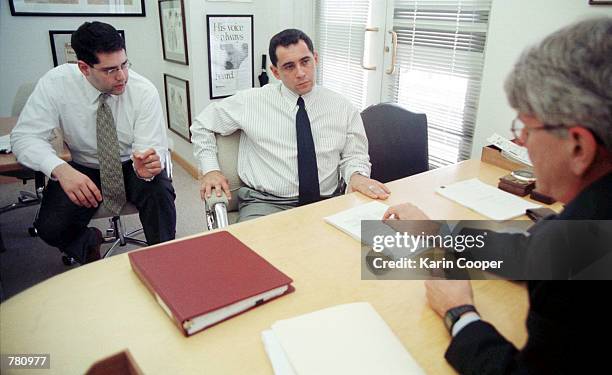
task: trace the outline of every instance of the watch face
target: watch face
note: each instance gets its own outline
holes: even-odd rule
[[[444,322],[447,328],[448,329],[450,330],[453,323],[453,318],[451,313],[449,312],[447,312],[446,316],[445,314]]]

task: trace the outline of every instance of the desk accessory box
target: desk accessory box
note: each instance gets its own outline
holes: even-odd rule
[[[504,176],[499,179],[498,188],[505,191],[509,192],[509,193],[523,197],[531,193],[531,192],[535,187],[535,181],[526,181],[518,179],[511,174],[509,174]]]
[[[125,350],[100,360],[96,362],[87,370],[86,375],[142,375],[144,374],[134,359],[129,350]]]
[[[489,145],[484,147],[483,148],[481,154],[481,161],[497,166],[504,169],[511,170],[527,169],[532,168],[525,164],[514,161],[509,159],[502,155],[501,149],[493,145]]]

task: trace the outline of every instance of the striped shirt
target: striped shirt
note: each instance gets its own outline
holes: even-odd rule
[[[191,127],[194,155],[203,174],[219,169],[214,132],[227,136],[237,130],[242,130],[239,147],[238,164],[238,173],[242,181],[251,188],[280,197],[290,198],[299,196],[296,131],[297,95],[280,83],[238,92],[233,96],[221,101],[211,103],[196,118]],[[324,87],[314,86],[312,91],[303,96],[311,127],[315,146],[321,195],[331,195],[337,188],[340,176],[348,182],[352,174],[359,172],[369,176],[370,170],[367,139],[359,112],[348,100]]]

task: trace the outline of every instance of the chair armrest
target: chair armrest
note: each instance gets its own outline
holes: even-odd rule
[[[216,196],[215,188],[213,189],[210,198],[205,198],[205,211],[206,223],[208,230],[227,227],[229,224],[229,219],[227,209],[229,202],[226,195],[222,190],[221,194],[223,194],[219,197]]]
[[[219,203],[224,203],[226,207],[229,205],[229,201],[224,191],[221,192],[221,197],[217,197],[215,189],[213,188],[211,192],[211,196],[209,198],[205,198],[204,200],[205,206],[206,211],[209,212],[213,210],[214,210],[214,206]]]

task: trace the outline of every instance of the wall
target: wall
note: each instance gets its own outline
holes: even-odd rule
[[[125,30],[126,44],[130,61],[134,64],[133,69],[148,78],[163,92],[163,78],[160,73],[162,65],[161,50],[161,41],[157,5],[157,1],[146,1],[146,17],[51,17],[11,16],[8,1],[0,1],[0,116],[10,116],[12,103],[16,92],[19,86],[27,82],[35,82],[53,66],[48,30],[74,30],[84,22],[96,20],[109,23],[119,29]]]
[[[485,61],[472,154],[472,158],[479,158],[482,147],[487,144],[486,139],[494,132],[510,138],[510,124],[516,114],[507,103],[503,89],[503,84],[506,76],[525,47],[534,43],[559,28],[576,21],[593,16],[601,15],[612,16],[612,6],[589,6],[587,0],[494,0],[493,2],[485,55]]]
[[[165,111],[163,72],[190,81],[192,119],[209,103],[207,47],[206,38],[206,14],[252,14],[254,18],[254,64],[255,84],[259,85],[256,77],[260,72],[261,54],[266,54],[270,37],[284,28],[297,27],[312,35],[314,28],[314,13],[312,9],[313,0],[254,0],[250,3],[223,1],[185,0],[189,66],[163,61],[157,1],[146,0],[146,17],[11,17],[8,1],[0,1],[0,116],[10,116],[13,100],[19,86],[27,82],[35,82],[53,66],[48,30],[74,30],[85,21],[97,19],[111,24],[117,28],[125,30],[127,48],[130,61],[134,64],[133,69],[151,80],[157,88]],[[168,132],[174,151],[193,165],[197,165],[193,159],[191,144],[173,133]],[[268,76],[274,79],[268,70]]]

